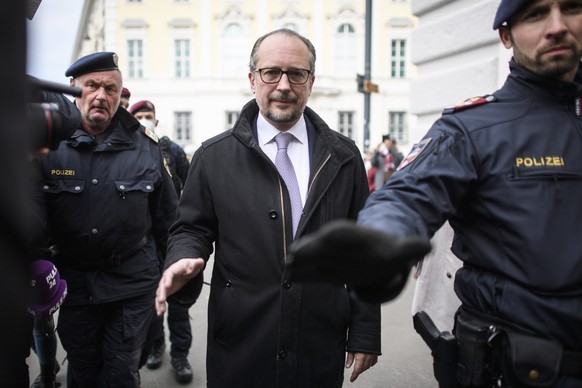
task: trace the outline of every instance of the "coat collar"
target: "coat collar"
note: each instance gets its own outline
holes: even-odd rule
[[[535,95],[546,95],[548,98],[560,101],[567,101],[574,97],[582,96],[582,66],[580,66],[576,74],[574,82],[570,82],[553,79],[541,76],[526,69],[520,65],[512,58],[509,64],[511,73],[508,78],[508,82],[512,82],[516,85],[520,85],[526,94],[531,94],[532,87],[537,91]]]
[[[304,111],[307,127],[307,131],[309,142],[312,168],[320,163],[327,155],[331,155],[331,158],[341,163],[354,156],[344,141],[339,138],[344,136],[329,128],[325,121],[310,108],[306,107]],[[256,123],[259,112],[259,107],[254,99],[248,102],[242,109],[238,119],[231,131],[232,135],[249,148],[259,148]]]
[[[139,121],[132,115],[123,108],[119,108],[113,117],[108,130],[112,129],[108,137],[106,142],[111,144],[129,146],[133,145],[134,141],[132,137],[134,132],[140,128]],[[73,134],[67,143],[75,147],[81,144],[94,145],[96,144],[94,137],[89,134],[80,126]]]

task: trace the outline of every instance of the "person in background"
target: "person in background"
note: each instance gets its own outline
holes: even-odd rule
[[[399,151],[397,145],[397,141],[393,136],[389,136],[389,139],[387,145],[388,150],[390,154],[391,154],[393,158],[394,170],[396,170],[397,169],[404,158],[403,154]]]
[[[340,388],[343,384],[345,368],[352,368],[351,382],[376,363],[380,351],[380,304],[362,302],[343,284],[324,284],[288,281],[284,269],[288,248],[295,239],[313,232],[335,219],[354,219],[369,194],[364,164],[360,152],[352,140],[331,129],[315,112],[306,106],[315,80],[315,49],[308,39],[289,29],[280,29],[268,33],[257,40],[251,52],[248,79],[255,98],[244,106],[234,128],[204,142],[193,156],[187,181],[182,194],[176,222],[172,225],[165,270],[157,292],[156,303],[159,315],[165,312],[167,295],[190,294],[190,283],[199,278],[215,247],[208,315],[207,358],[207,380],[209,388],[304,387]]]
[[[382,135],[382,141],[376,148],[370,161],[372,168],[375,168],[374,182],[372,191],[380,189],[386,182],[394,172],[404,157],[398,150],[396,144],[396,140],[389,135]]]
[[[189,306],[170,302],[168,310],[167,319],[171,346],[170,353],[172,366],[175,370],[175,380],[180,383],[187,383],[193,380],[193,371],[188,360],[188,356],[192,341],[192,336],[189,313]],[[164,135],[159,141],[162,154],[170,171],[176,192],[179,198],[188,173],[189,164],[184,149]],[[162,315],[154,318],[147,343],[148,347],[146,349],[147,354],[146,367],[150,369],[158,369],[162,363],[162,356],[165,350],[166,346]],[[155,111],[155,106],[150,101],[142,100],[131,106],[128,110],[145,128],[154,132],[158,124]]]
[[[46,233],[55,253],[53,258],[68,286],[67,298],[60,308],[57,331],[68,360],[67,386],[140,387],[139,363],[150,322],[154,315],[152,299],[160,276],[160,267],[165,255],[169,227],[175,218],[177,198],[170,176],[166,170],[155,134],[145,129],[129,112],[119,107],[123,78],[117,64],[117,55],[112,52],[98,52],[80,58],[68,68],[65,75],[71,77],[70,84],[82,89],[82,95],[74,100],[81,114],[81,123],[71,137],[60,142],[57,148],[36,160],[40,181],[35,199],[47,227]]]
[[[120,101],[120,107],[127,109],[129,106],[129,100],[131,96],[131,94],[129,90],[125,87],[122,88],[122,89]]]

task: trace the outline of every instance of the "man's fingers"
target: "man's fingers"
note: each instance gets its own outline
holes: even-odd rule
[[[345,365],[346,369],[350,368],[352,365],[354,361],[354,354],[350,352],[348,352]]]

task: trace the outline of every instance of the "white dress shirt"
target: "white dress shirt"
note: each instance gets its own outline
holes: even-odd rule
[[[288,155],[293,165],[297,179],[301,196],[302,205],[305,206],[309,181],[310,167],[309,146],[305,118],[302,116],[298,122],[286,132],[293,134],[294,138],[289,144],[287,150]],[[263,151],[275,164],[275,159],[277,152],[277,146],[274,138],[280,131],[273,126],[259,113],[257,123],[258,142]]]

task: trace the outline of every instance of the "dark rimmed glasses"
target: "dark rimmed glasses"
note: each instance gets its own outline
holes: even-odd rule
[[[310,75],[312,74],[310,70],[304,69],[292,69],[284,70],[277,68],[263,68],[255,70],[255,72],[258,72],[262,81],[267,84],[275,84],[279,82],[284,74],[286,74],[289,82],[291,84],[299,85],[304,84],[308,81]]]

